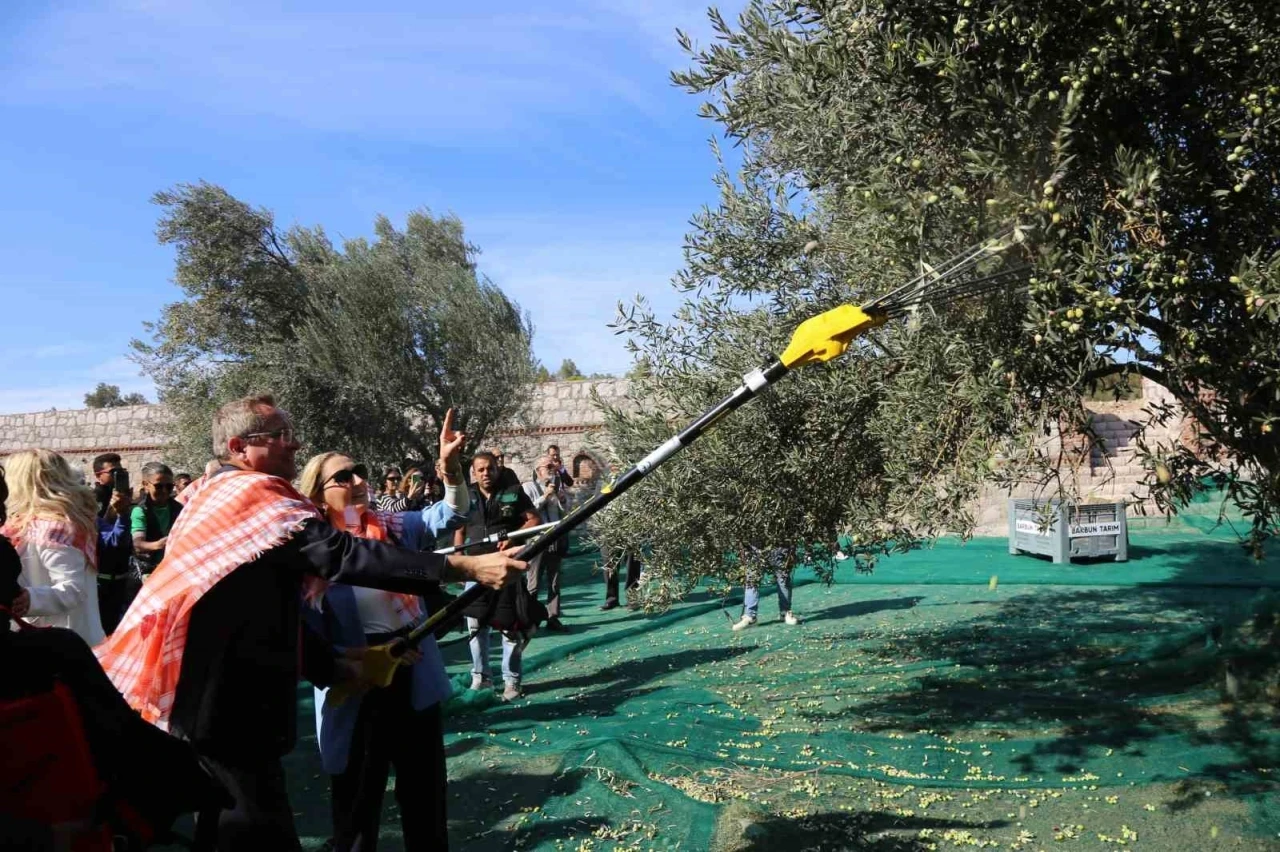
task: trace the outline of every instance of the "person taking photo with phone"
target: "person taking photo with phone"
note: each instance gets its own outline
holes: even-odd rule
[[[95,482],[93,488],[97,510],[97,596],[100,620],[103,630],[108,634],[114,631],[137,591],[140,584],[131,564],[133,548],[129,530],[131,502],[128,471],[123,468],[120,455],[107,452],[94,458],[92,464]]]

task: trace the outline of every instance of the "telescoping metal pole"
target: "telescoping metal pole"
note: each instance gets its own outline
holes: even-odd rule
[[[843,353],[855,337],[886,322],[889,314],[844,304],[808,320],[798,327],[782,356],[744,376],[740,385],[727,396],[612,482],[514,554],[513,558],[526,561],[538,556],[630,489],[675,454],[695,441],[723,417],[746,403],[795,368],[811,363],[830,361]],[[488,590],[477,583],[406,634],[385,645],[368,648],[364,658],[364,680],[376,685],[390,685],[403,654],[440,629],[451,626],[463,617],[463,611]]]
[[[532,527],[522,528],[509,532],[496,533],[474,542],[467,542],[461,545],[456,545],[433,551],[439,555],[446,555],[459,552],[485,544],[494,544],[505,540],[510,541],[519,541],[553,528],[557,522],[551,522]]]

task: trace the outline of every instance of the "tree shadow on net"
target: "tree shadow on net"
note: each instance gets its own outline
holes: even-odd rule
[[[814,721],[858,721],[860,730],[930,730],[943,735],[976,730],[988,735],[998,731],[1053,730],[1057,735],[1018,759],[1023,772],[1078,771],[1093,748],[1102,747],[1141,756],[1144,743],[1172,733],[1194,741],[1231,745],[1239,753],[1259,748],[1256,726],[1245,720],[1237,729],[1205,732],[1191,705],[1214,701],[1223,679],[1225,655],[1209,638],[1211,625],[1230,625],[1243,619],[1250,588],[1212,588],[1213,579],[1223,573],[1226,548],[1216,542],[1204,546],[1182,543],[1177,551],[1163,555],[1177,560],[1168,583],[1098,589],[1036,591],[1005,600],[998,609],[961,622],[915,629],[878,642],[874,637],[862,652],[877,664],[909,663],[926,666],[926,673],[838,709],[805,712]],[[1227,566],[1235,574],[1242,566]]]
[[[821,610],[805,613],[805,622],[811,623],[829,620],[839,620],[858,617],[884,611],[907,610],[914,608],[926,598],[917,595],[898,598],[891,598],[866,601],[858,601],[841,604]]]
[[[776,816],[761,822],[753,823],[748,833],[747,844],[733,847],[738,852],[774,852],[781,849],[800,849],[820,852],[855,849],[879,852],[922,852],[939,848],[939,844],[931,839],[922,839],[917,836],[923,828],[941,832],[950,829],[968,830],[1001,828],[1009,824],[1004,820],[977,822],[950,819],[900,816],[876,812],[843,813],[829,812],[796,818]]]
[[[750,645],[704,649],[695,649],[649,656],[627,661],[603,670],[543,680],[530,680],[526,686],[530,699],[490,708],[482,713],[454,716],[446,719],[446,729],[451,732],[485,731],[501,725],[504,730],[513,730],[511,723],[534,728],[547,721],[562,721],[578,717],[597,719],[616,715],[621,704],[660,689],[650,682],[674,672],[682,672],[701,666],[722,663],[754,650]],[[543,693],[570,693],[559,698],[542,698]]]
[[[538,820],[527,827],[500,826],[506,821],[520,814],[535,814],[551,800],[576,796],[583,786],[584,775],[579,772],[541,774],[526,772],[484,771],[451,779],[449,787],[449,815],[451,846],[469,850],[510,850],[518,833],[523,848],[531,848],[543,839],[567,836],[572,831],[589,833],[609,821],[601,816],[556,820]]]

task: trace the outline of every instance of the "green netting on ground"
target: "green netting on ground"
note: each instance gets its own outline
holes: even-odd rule
[[[1194,783],[1213,784],[1221,807],[1239,807],[1233,828],[1258,849],[1280,807],[1274,786],[1280,755],[1274,712],[1255,673],[1274,671],[1274,647],[1245,625],[1280,585],[1280,555],[1253,563],[1229,534],[1208,535],[1184,525],[1132,534],[1129,562],[1056,565],[1038,557],[1008,555],[1005,540],[941,541],[936,547],[884,559],[870,576],[840,566],[833,586],[817,583],[810,569],[797,572],[794,604],[804,623],[792,628],[777,621],[773,589],[766,584],[759,626],[734,634],[741,592],[726,600],[703,590],[668,613],[598,612],[604,591],[592,553],[576,553],[565,565],[566,634],[539,634],[525,656],[526,699],[509,705],[465,690],[447,708],[453,838],[462,849],[680,849],[832,848],[833,827],[818,816],[870,798],[905,821],[897,796],[914,796],[910,819],[919,821],[930,803],[962,796],[1015,796],[1018,829],[1029,806],[1090,807],[1129,807],[1126,828]],[[306,740],[291,759],[300,824],[313,841],[326,835],[325,784]],[[1240,702],[1223,705],[1224,665],[1230,656],[1243,686]],[[445,650],[455,684],[465,685],[469,661],[464,643]],[[399,833],[389,795],[388,844]],[[1013,844],[1018,831],[999,813],[1008,833],[1002,843]],[[934,830],[921,821],[920,839]]]

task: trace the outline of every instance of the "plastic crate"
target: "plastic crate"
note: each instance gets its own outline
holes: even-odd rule
[[[1014,555],[1020,552],[1051,556],[1054,563],[1064,563],[1078,557],[1113,557],[1118,562],[1127,561],[1127,527],[1125,502],[1074,504],[1055,500],[1009,499],[1009,552]],[[1041,529],[1046,511],[1052,520],[1047,529]]]

